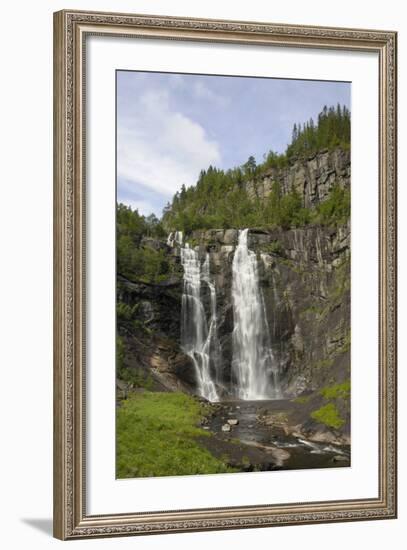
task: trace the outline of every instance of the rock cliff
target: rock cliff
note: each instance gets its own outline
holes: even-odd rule
[[[246,184],[248,192],[252,199],[256,197],[262,200],[266,199],[271,193],[273,181],[279,182],[283,194],[296,190],[303,199],[303,206],[311,207],[325,200],[334,184],[344,188],[349,187],[350,183],[350,150],[336,149],[332,151],[324,150],[320,151],[310,158],[294,160],[289,166],[281,168],[271,168],[259,179],[251,181]]]
[[[284,396],[291,398],[312,396],[312,407],[324,403],[319,392],[324,388],[343,383],[350,379],[350,222],[336,227],[311,225],[284,230],[280,228],[250,228],[248,246],[257,256],[260,286],[264,301],[274,355],[279,365]],[[195,376],[192,361],[180,348],[181,305],[183,284],[179,245],[169,246],[164,241],[149,238],[142,241],[141,246],[163,249],[171,266],[171,275],[166,282],[154,285],[136,281],[130,281],[119,275],[117,286],[118,300],[132,307],[134,320],[131,328],[118,323],[118,331],[125,341],[125,366],[130,369],[140,369],[151,374],[156,388],[171,390],[178,389],[194,392]],[[303,198],[303,206],[313,206],[325,200],[334,184],[347,188],[350,184],[350,153],[339,149],[335,151],[321,151],[312,158],[296,161],[289,167],[271,170],[255,181],[246,182],[248,194],[253,198],[265,199],[271,191],[272,182],[279,181],[283,193],[296,189]],[[216,286],[218,334],[221,352],[221,368],[220,379],[226,393],[231,376],[233,315],[231,293],[233,255],[238,239],[238,229],[213,229],[193,232],[187,239],[203,261],[208,252],[210,260],[210,271]],[[339,411],[346,420],[345,430],[349,428],[349,401],[340,401]],[[203,298],[205,309],[209,310],[209,291]]]

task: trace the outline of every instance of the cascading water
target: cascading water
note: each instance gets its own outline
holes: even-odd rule
[[[168,246],[173,247],[175,243],[180,245],[181,247],[183,243],[183,232],[181,231],[177,231],[175,232],[171,232],[168,237],[167,240],[167,244]]]
[[[261,400],[281,398],[278,367],[273,355],[264,300],[259,283],[256,253],[248,249],[248,229],[239,231],[238,245],[235,250],[232,267],[232,298],[234,327],[232,337],[232,394],[243,400]],[[198,252],[190,247],[187,242],[183,247],[183,236],[181,231],[169,234],[167,244],[173,247],[176,243],[180,246],[182,266],[184,270],[181,321],[181,347],[192,360],[196,371],[198,393],[210,401],[219,401],[219,388],[224,385],[220,377],[221,367],[220,363],[221,357],[217,328],[217,310],[216,289],[210,275],[210,255],[206,254],[205,261],[201,264]],[[206,314],[202,298],[203,290],[202,283],[206,284],[210,294],[210,314]]]
[[[216,382],[221,386],[221,382],[219,379],[219,374],[220,370],[219,365],[221,353],[217,330],[217,308],[216,289],[214,284],[211,280],[210,273],[210,256],[208,252],[202,267],[201,279],[208,285],[210,293],[210,320],[208,332],[208,351],[211,362],[210,363],[213,367],[215,374]]]
[[[201,267],[198,252],[192,249],[186,244],[181,250],[181,260],[184,270],[184,285],[182,299],[182,307],[181,316],[182,320],[181,333],[181,345],[186,354],[190,356],[196,369],[198,391],[201,396],[213,402],[219,400],[215,384],[211,375],[211,348],[216,348],[217,335],[216,337],[216,294],[214,285],[210,282],[209,261],[209,255],[207,255],[201,271]],[[211,315],[208,327],[205,311],[201,298],[201,280],[205,282],[209,287],[211,299]]]
[[[256,254],[248,248],[248,229],[239,231],[238,245],[235,251],[232,267],[232,295],[234,322],[233,339],[233,353],[232,368],[236,381],[235,391],[238,397],[243,400],[250,400],[273,399],[280,397],[278,374],[278,369],[272,353],[269,330],[265,309],[264,300],[259,285]]]

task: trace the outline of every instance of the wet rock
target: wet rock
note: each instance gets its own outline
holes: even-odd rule
[[[338,445],[348,444],[349,442],[347,437],[342,435],[343,434],[335,433],[327,429],[325,430],[319,430],[315,432],[311,432],[307,434],[307,438],[311,441],[319,443],[324,443]]]
[[[237,243],[238,237],[238,231],[235,229],[228,229],[224,231],[223,240],[224,244],[229,245],[234,245]]]
[[[235,418],[231,418],[227,420],[227,423],[231,426],[235,426],[239,424],[239,420]]]
[[[332,459],[333,462],[349,462],[349,458],[347,456],[343,455],[335,455]]]

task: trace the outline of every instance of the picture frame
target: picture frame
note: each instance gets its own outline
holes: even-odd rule
[[[334,28],[264,23],[65,10],[54,13],[54,536],[63,540],[67,539],[196,531],[395,518],[397,514],[397,453],[396,430],[397,393],[396,372],[396,203],[397,161],[396,149],[397,129],[397,34],[391,31]],[[379,283],[375,300],[378,304],[378,337],[375,343],[378,353],[377,493],[375,497],[323,500],[306,502],[268,503],[261,501],[247,505],[227,506],[206,505],[201,507],[118,512],[95,514],[88,511],[87,479],[90,474],[88,457],[89,433],[87,421],[88,398],[87,371],[87,295],[89,291],[87,276],[88,249],[87,214],[93,196],[87,196],[87,145],[86,92],[88,67],[86,54],[87,40],[93,36],[108,36],[111,40],[142,39],[160,41],[164,46],[175,41],[181,46],[188,43],[289,49],[299,53],[308,50],[369,53],[375,56],[378,70],[378,191],[377,202],[378,234],[371,237],[378,245],[377,273]]]

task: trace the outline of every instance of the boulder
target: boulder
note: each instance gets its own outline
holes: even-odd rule
[[[231,426],[235,426],[239,424],[239,420],[235,418],[231,418],[227,420],[227,423]]]

